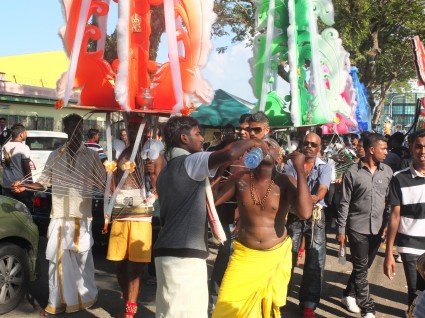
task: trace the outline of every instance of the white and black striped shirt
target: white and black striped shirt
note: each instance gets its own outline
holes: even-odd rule
[[[390,185],[390,190],[389,203],[394,206],[400,206],[400,221],[396,239],[399,253],[404,253],[420,255],[425,252],[425,176],[416,171],[411,163],[409,167],[398,172],[394,176]]]

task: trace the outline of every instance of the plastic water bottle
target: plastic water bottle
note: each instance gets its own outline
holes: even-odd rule
[[[259,166],[261,162],[263,159],[263,152],[261,148],[257,147],[258,148],[254,148],[250,151],[248,153],[245,157],[244,159],[244,163],[246,167],[250,169],[254,169]]]

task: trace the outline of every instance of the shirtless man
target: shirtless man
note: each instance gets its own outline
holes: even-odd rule
[[[236,173],[227,181],[220,185],[216,205],[220,204],[236,194],[240,216],[240,229],[238,238],[234,243],[234,252],[223,279],[213,317],[271,317],[272,313],[276,317],[280,316],[279,307],[284,306],[286,302],[287,287],[290,278],[291,270],[291,240],[287,235],[285,227],[285,221],[289,205],[294,206],[299,218],[308,219],[312,214],[312,201],[306,180],[304,169],[305,156],[297,151],[289,155],[299,176],[297,180],[292,177],[274,171],[273,167],[279,155],[279,146],[273,139],[265,139],[269,149],[260,166],[253,170],[242,170]]]

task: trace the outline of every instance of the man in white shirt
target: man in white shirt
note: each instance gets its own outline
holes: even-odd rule
[[[1,161],[3,168],[3,173],[2,194],[22,202],[31,210],[32,204],[32,198],[33,196],[31,192],[17,193],[13,193],[11,190],[11,186],[15,181],[32,182],[32,177],[30,165],[30,148],[22,142],[26,140],[27,134],[27,129],[21,124],[16,124],[11,127],[12,139],[2,147],[1,156]]]

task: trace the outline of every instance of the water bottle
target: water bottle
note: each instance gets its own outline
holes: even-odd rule
[[[249,153],[245,156],[244,161],[245,166],[250,169],[254,169],[259,166],[261,162],[263,159],[263,152],[261,148],[257,147],[258,148],[254,148],[248,152]]]

